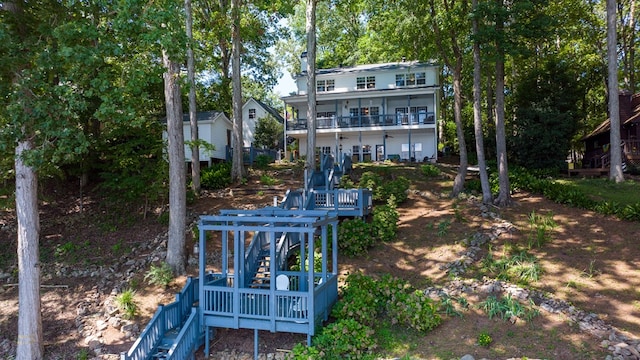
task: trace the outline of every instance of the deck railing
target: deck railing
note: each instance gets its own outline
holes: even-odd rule
[[[204,285],[203,297],[200,302],[202,311],[205,318],[216,318],[219,324],[235,328],[239,327],[239,322],[248,321],[283,322],[299,324],[306,324],[304,332],[300,326],[298,332],[307,333],[309,323],[314,321],[308,317],[312,314],[327,316],[331,305],[337,300],[337,276],[329,275],[321,282],[322,274],[318,273],[314,275],[316,285],[313,292],[314,302],[309,301],[309,291],[295,291],[299,283],[306,282],[306,273],[302,275],[298,272],[286,272],[282,274],[287,274],[290,278],[293,290],[273,290],[250,288],[238,288],[238,298],[235,297],[235,289],[229,287]],[[309,304],[314,304],[315,311],[309,308]]]
[[[390,114],[372,115],[352,116],[330,117],[320,117],[316,118],[316,129],[330,129],[353,128],[380,127],[411,125],[422,125],[427,124],[431,125],[435,124],[435,115],[432,111],[427,113],[408,113]],[[287,130],[303,130],[308,128],[307,119],[297,119],[287,123]]]
[[[172,348],[167,353],[166,360],[180,360],[189,359],[194,357],[194,352],[199,345],[201,345],[201,339],[203,336],[202,330],[199,319],[198,308],[192,307],[190,315],[184,323],[178,335]]]
[[[160,305],[152,318],[128,352],[121,353],[121,360],[144,360],[149,358],[166,332],[181,325],[191,310],[194,303],[198,300],[199,295],[198,280],[189,277],[186,284],[180,292],[176,294],[176,301],[167,305]]]
[[[313,210],[334,210],[338,212],[339,216],[357,216],[362,217],[368,215],[372,209],[372,195],[370,189],[334,189],[332,190],[314,190],[309,193],[306,206],[306,209]]]

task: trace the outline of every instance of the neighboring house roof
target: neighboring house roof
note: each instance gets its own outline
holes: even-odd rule
[[[197,112],[196,114],[196,118],[197,122],[212,121],[216,122],[215,121],[219,118],[226,119],[226,121],[230,122],[230,120],[225,116],[223,112],[217,111],[206,111],[204,112]],[[189,122],[190,118],[189,113],[184,113],[183,116],[183,121],[185,122]]]
[[[640,93],[629,96],[629,101],[620,101],[619,105],[620,109],[620,122],[621,126],[627,125],[631,123],[640,121]],[[610,118],[608,118],[599,125],[590,133],[581,139],[584,141],[601,134],[608,133],[610,130]],[[621,94],[620,98],[623,99],[626,94]]]
[[[285,122],[283,117],[277,110],[261,101],[254,98],[250,98],[250,99],[246,101],[243,107],[248,105],[252,100],[258,105],[263,108],[266,112],[273,116],[276,120],[281,123]]]

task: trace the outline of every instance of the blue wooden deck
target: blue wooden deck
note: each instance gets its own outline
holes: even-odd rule
[[[279,208],[267,208],[258,210],[223,210],[219,216],[202,216],[199,223],[200,237],[200,249],[206,249],[207,232],[220,232],[222,255],[219,267],[222,271],[215,274],[207,274],[205,252],[200,252],[200,288],[199,304],[201,323],[206,328],[211,327],[264,330],[275,332],[290,332],[308,334],[308,339],[315,334],[316,322],[328,319],[331,308],[338,296],[337,237],[338,216],[336,211],[318,210],[287,210]],[[288,258],[295,254],[301,259],[308,259],[308,268],[304,268],[306,261],[301,261],[301,271],[289,271],[286,267]],[[286,275],[288,289],[277,289],[275,278],[279,275]],[[256,282],[260,262],[269,263],[261,282]],[[313,272],[315,262],[321,264],[321,272]],[[205,339],[205,354],[209,352],[207,339]],[[317,260],[316,246],[321,256]],[[228,254],[234,254],[230,263]],[[249,246],[244,245],[251,239]],[[242,264],[235,267],[231,264]]]

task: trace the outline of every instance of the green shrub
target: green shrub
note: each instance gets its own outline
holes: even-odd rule
[[[203,169],[201,173],[201,184],[202,188],[213,190],[219,189],[223,189],[231,184],[231,163],[226,162],[222,163],[214,164],[210,167]]]
[[[441,170],[435,165],[433,164],[424,164],[420,166],[422,173],[427,177],[433,177],[437,176],[441,174]]]
[[[260,179],[260,183],[267,186],[272,186],[278,183],[278,180],[274,178],[267,175],[261,175]]]
[[[172,270],[169,264],[164,262],[159,266],[151,265],[149,271],[145,274],[144,278],[149,284],[154,285],[161,285],[166,288],[173,281],[174,277]]]
[[[370,224],[359,218],[352,219],[347,219],[341,222],[338,228],[338,246],[341,253],[347,256],[352,257],[360,255],[364,253],[375,243],[374,238],[372,235],[372,228]]]
[[[406,200],[408,196],[407,192],[410,186],[410,182],[406,177],[400,176],[394,180],[386,182],[381,186],[377,188],[374,192],[373,199],[379,201],[386,201],[391,198],[392,195],[395,199],[397,204],[401,204]]]
[[[116,297],[116,302],[121,311],[123,311],[123,314],[126,319],[133,319],[137,314],[138,309],[137,305],[134,300],[135,291],[131,289],[127,289],[120,294]]]
[[[373,278],[359,274],[349,274],[346,279],[344,287],[341,288],[342,292],[342,297],[334,306],[332,312],[332,316],[338,319],[350,318],[366,325],[371,325],[375,324],[377,316],[385,306],[385,299],[381,297],[379,286]]]
[[[294,359],[302,359],[306,360],[311,359],[326,360],[357,359],[365,360],[370,359],[376,359],[374,352],[377,346],[374,335],[373,337],[374,332],[371,328],[352,319],[342,319],[323,328],[320,333],[313,339],[313,346],[308,348],[301,345],[294,347],[292,352]]]
[[[269,165],[273,160],[271,156],[263,154],[257,156],[254,160],[254,166],[257,168],[261,169],[265,169],[269,167]]]
[[[382,184],[382,177],[379,175],[371,171],[363,172],[360,177],[359,188],[367,188],[374,191]]]
[[[438,305],[422,291],[418,290],[409,292],[399,291],[393,296],[387,306],[388,316],[392,318],[392,322],[396,322],[412,328],[420,332],[425,333],[432,330],[440,324],[442,320],[438,313]]]
[[[519,318],[529,322],[540,313],[530,305],[528,306],[521,304],[517,299],[513,299],[510,295],[499,299],[492,295],[478,305],[478,307],[488,315],[490,319],[497,315],[504,320],[508,320],[514,318]]]
[[[386,242],[393,241],[396,237],[399,218],[395,203],[395,199],[391,197],[386,205],[379,205],[374,207],[373,212],[373,219],[372,223],[373,237],[381,241]]]
[[[493,341],[493,340],[489,334],[485,331],[482,331],[478,336],[477,341],[478,345],[485,347],[489,347]]]
[[[359,274],[350,274],[345,281],[345,285],[342,289],[342,298],[334,307],[332,315],[338,319],[345,318],[353,319],[367,325],[374,325],[382,314],[388,316],[392,324],[400,324],[424,333],[430,331],[441,323],[441,319],[437,312],[439,305],[429,298],[421,291],[416,290],[405,281],[386,275],[379,280],[375,280],[367,276]]]
[[[497,260],[489,253],[483,258],[481,271],[488,274],[490,277],[494,277],[499,279],[506,280],[520,284],[526,285],[532,282],[538,281],[542,273],[542,269],[535,257],[524,250],[516,254],[508,256],[504,256]]]

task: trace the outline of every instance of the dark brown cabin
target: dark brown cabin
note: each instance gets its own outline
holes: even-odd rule
[[[624,93],[620,93],[619,98],[620,128],[622,159],[624,164],[640,167],[640,93],[634,94]],[[588,135],[583,138],[585,146],[582,168],[605,169],[609,167],[611,147],[610,144],[610,119],[607,119]]]

